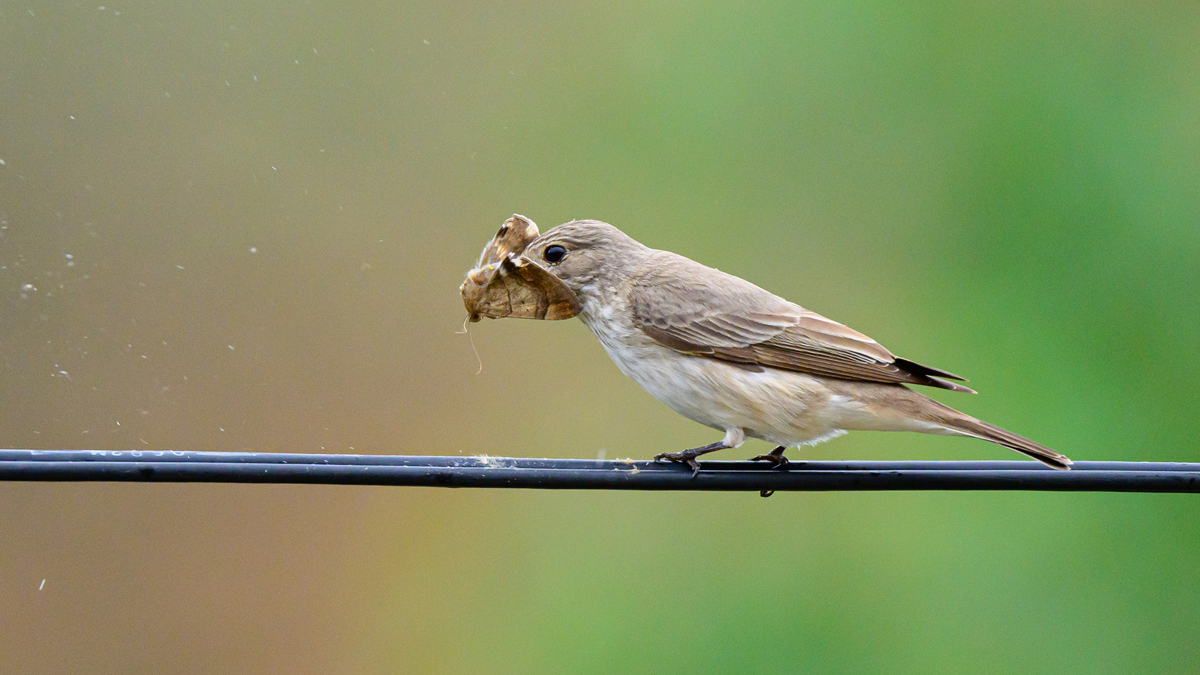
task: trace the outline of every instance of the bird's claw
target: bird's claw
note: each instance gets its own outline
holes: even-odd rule
[[[772,453],[763,454],[753,457],[751,461],[763,461],[772,465],[772,468],[778,468],[785,471],[787,470],[787,466],[791,461],[780,453],[778,454]]]
[[[660,462],[664,460],[684,464],[691,469],[693,478],[697,475],[700,469],[699,463],[695,459],[696,455],[685,451],[670,453],[660,453],[654,456],[654,462]]]

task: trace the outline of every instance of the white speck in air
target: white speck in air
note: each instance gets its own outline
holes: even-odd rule
[[[424,40],[423,38],[423,43],[427,45],[431,44],[430,43],[428,40]]]
[[[257,253],[257,247],[250,247],[249,250],[250,253]]]
[[[180,265],[176,265],[176,268],[184,271],[185,267]]]
[[[44,587],[46,582],[46,579],[43,579],[41,582],[40,586],[39,584],[39,591],[43,590]]]
[[[231,344],[229,345],[227,345],[227,346],[229,350],[233,350],[235,349],[233,345]]]

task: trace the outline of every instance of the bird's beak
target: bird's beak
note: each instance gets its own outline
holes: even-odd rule
[[[483,315],[492,318],[523,318],[549,320],[569,319],[579,314],[583,307],[575,294],[559,279],[532,260],[521,255],[530,242],[537,238],[538,230],[533,222],[523,216],[513,215],[483,250],[476,268],[470,271],[459,289],[471,321],[478,321]]]

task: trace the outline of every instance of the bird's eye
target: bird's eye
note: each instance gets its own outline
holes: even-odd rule
[[[565,257],[567,250],[562,245],[551,245],[545,249],[543,254],[545,259],[551,264],[555,264],[561,261]]]

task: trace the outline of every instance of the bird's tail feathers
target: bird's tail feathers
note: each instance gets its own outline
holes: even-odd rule
[[[1035,442],[999,427],[962,414],[962,417],[945,423],[947,427],[961,434],[985,440],[1021,453],[1052,468],[1060,470],[1069,470],[1072,462],[1069,458]]]

